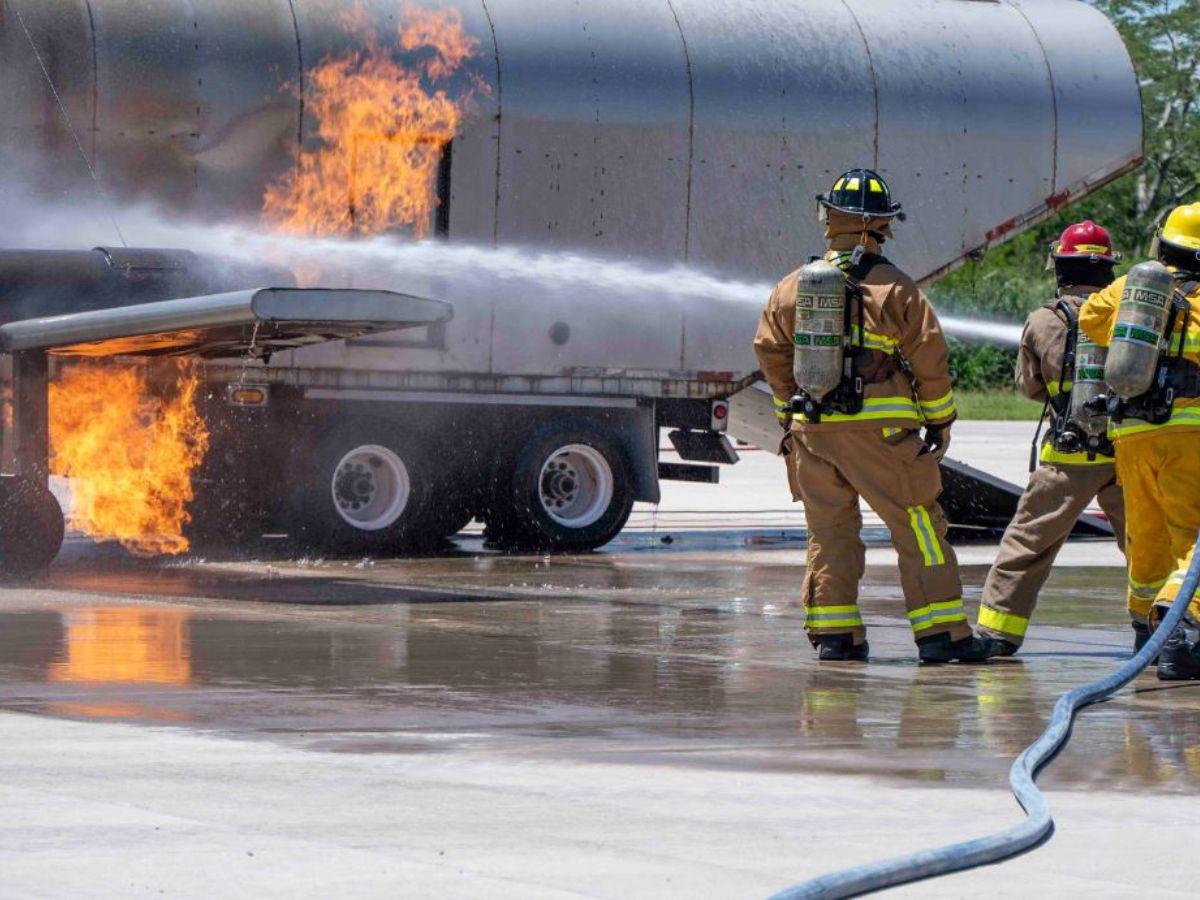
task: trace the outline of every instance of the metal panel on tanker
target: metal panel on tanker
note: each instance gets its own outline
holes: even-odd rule
[[[686,219],[689,95],[686,62],[679,31],[664,0],[606,0],[602,3],[546,3],[539,0],[496,0],[488,4],[494,20],[503,81],[499,222],[499,242],[637,254],[670,260],[683,260]]]
[[[57,108],[30,42],[16,20],[16,12],[0,0],[0,134],[0,211],[24,217],[28,212],[28,193],[76,196],[79,191],[94,192],[86,166],[80,162],[76,145]],[[23,3],[20,13],[77,129],[86,153],[95,160],[93,121],[94,105],[92,43],[87,11],[83,2]]]
[[[652,303],[635,291],[621,293],[530,287],[513,290],[502,285],[496,291],[491,367],[493,373],[527,373],[560,374],[576,368],[592,368],[673,370],[681,367],[684,303],[678,298],[656,298]]]
[[[1136,77],[1118,32],[1102,14],[1090,6],[1069,0],[1040,0],[1036,3],[1014,2],[1037,31],[1051,70],[1055,91],[1058,128],[1056,194],[1066,190],[1075,190],[1085,181],[1097,181],[1129,164],[1142,151],[1141,106]]]
[[[889,176],[894,196],[903,203],[910,219],[890,255],[919,279],[949,262],[948,254],[957,246],[959,254],[983,245],[989,230],[1040,205],[1053,191],[1054,116],[1047,68],[1035,35],[1018,11],[1006,4],[964,3],[959,0],[927,0],[906,4],[903,17],[895,15],[895,5],[885,0],[849,0],[867,34],[879,86],[881,168]]]
[[[495,229],[495,208],[499,99],[495,46],[485,10],[479,0],[465,0],[446,4],[416,4],[419,8],[435,10],[453,6],[461,14],[464,33],[477,44],[473,59],[449,81],[436,87],[457,98],[469,90],[473,98],[465,111],[460,134],[453,140],[451,198],[448,212],[450,234],[455,240],[492,242]],[[364,46],[368,35],[373,35],[387,51],[395,50],[403,5],[395,0],[361,0],[355,5],[342,0],[294,0],[307,77],[323,62]],[[306,114],[304,132],[305,149],[316,147],[318,122]],[[485,88],[472,90],[470,77],[480,78]]]
[[[691,56],[696,102],[696,125],[690,237],[690,262],[700,266],[775,281],[823,249],[814,196],[846,168],[874,164],[874,92],[863,37],[843,3],[764,0],[713,3],[708,0],[674,0]]]
[[[99,106],[96,122],[101,170],[121,198],[148,198],[207,214],[220,213],[254,217],[260,210],[263,185],[295,146],[298,133],[299,98],[282,87],[298,80],[298,56],[293,24],[287,0],[267,0],[251,4],[236,0],[209,0],[202,4],[178,0],[159,0],[152,4],[130,0],[112,0],[94,5]]]

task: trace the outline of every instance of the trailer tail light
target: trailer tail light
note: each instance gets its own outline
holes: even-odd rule
[[[266,406],[268,399],[268,390],[266,386],[250,385],[230,385],[228,389],[228,401],[231,405],[243,407],[257,407]]]
[[[710,430],[717,432],[724,432],[728,430],[729,414],[729,404],[727,400],[716,400],[711,403],[710,418]]]

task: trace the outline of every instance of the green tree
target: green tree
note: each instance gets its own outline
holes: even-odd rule
[[[1116,25],[1126,43],[1137,71],[1144,107],[1145,164],[1110,191],[1113,210],[1123,224],[1133,225],[1132,239],[1145,238],[1175,205],[1194,200],[1200,188],[1200,122],[1196,121],[1200,99],[1200,10],[1195,0],[1096,0],[1096,4]]]
[[[935,302],[952,309],[1016,320],[1051,296],[1054,281],[1041,267],[1050,243],[1068,223],[1089,217],[1107,226],[1129,263],[1145,255],[1158,225],[1173,206],[1200,199],[1200,2],[1196,0],[1089,0],[1110,18],[1122,35],[1136,69],[1143,103],[1144,129],[1144,162],[1135,170],[1008,243],[989,251],[982,261],[969,263],[930,289]]]

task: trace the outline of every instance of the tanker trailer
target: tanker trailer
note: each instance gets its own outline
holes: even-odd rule
[[[549,4],[527,0],[459,0],[436,7],[454,14],[463,34],[457,67],[432,93],[470,96],[452,130],[416,135],[412,146],[437,151],[424,183],[429,196],[400,231],[463,249],[522,247],[665,270],[678,265],[747,284],[768,284],[822,246],[812,198],[850,165],[869,165],[885,174],[910,216],[889,254],[919,279],[930,280],[1131,169],[1141,158],[1141,114],[1133,68],[1116,32],[1099,12],[1075,0],[917,0],[899,16],[887,0],[652,0]],[[351,550],[388,545],[436,510],[441,529],[476,513],[517,546],[595,547],[616,532],[634,499],[657,499],[656,427],[673,427],[694,462],[728,461],[715,405],[755,380],[749,345],[760,303],[705,296],[667,302],[659,291],[566,290],[516,277],[490,280],[397,268],[403,253],[323,241],[316,269],[324,285],[391,288],[452,303],[454,319],[419,329],[276,353],[249,366],[263,388],[256,469],[271,473],[262,486],[312,535]],[[28,197],[106,197],[119,224],[125,203],[152,204],[174,216],[219,223],[259,224],[272,189],[343,137],[358,151],[378,136],[331,135],[317,90],[331,66],[372,54],[405,59],[397,22],[420,7],[370,0],[355,4],[299,0],[132,3],[121,0],[0,1],[0,34],[6,90],[0,100],[0,152],[7,181],[0,198],[14,218],[28,214]],[[245,378],[246,364],[209,364],[215,434],[228,409],[222,384]],[[354,232],[369,183],[351,185],[341,202]],[[101,222],[91,244],[113,241]]]

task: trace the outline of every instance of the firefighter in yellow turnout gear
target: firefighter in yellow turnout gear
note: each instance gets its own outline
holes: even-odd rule
[[[1127,517],[1127,553],[1129,560],[1129,608],[1134,617],[1150,615],[1151,624],[1175,598],[1200,527],[1200,203],[1176,208],[1168,217],[1159,233],[1157,257],[1170,272],[1157,268],[1165,279],[1164,293],[1157,294],[1155,265],[1144,263],[1090,298],[1080,312],[1080,326],[1095,342],[1110,347],[1106,375],[1110,387],[1109,408],[1112,419],[1109,430],[1117,451],[1117,474],[1125,494]],[[1159,659],[1158,677],[1169,680],[1200,677],[1200,601],[1195,599],[1183,624],[1168,640]],[[1153,361],[1145,375],[1150,391],[1137,397],[1125,397],[1115,388],[1128,380],[1125,362],[1136,358],[1137,351]],[[1144,310],[1165,312],[1173,292],[1178,310],[1173,317],[1160,319],[1164,341],[1155,349],[1157,338]],[[1158,304],[1146,303],[1158,296]]]
[[[956,412],[949,373],[947,345],[934,311],[911,279],[880,255],[894,219],[904,218],[882,177],[867,169],[841,175],[829,193],[818,198],[827,242],[826,256],[785,277],[770,296],[754,342],[761,369],[772,390],[778,415],[788,432],[784,445],[793,495],[804,504],[809,533],[808,562],[803,591],[807,633],[823,660],[867,659],[868,646],[858,601],[858,585],[866,569],[859,501],[863,497],[889,528],[897,551],[908,616],[923,663],[985,659],[987,644],[973,635],[965,613],[956,556],[946,540],[947,522],[937,500],[942,488],[938,462],[945,451]]]
[[[1090,221],[1069,226],[1051,250],[1058,288],[1055,298],[1028,316],[1021,341],[1016,369],[1016,385],[1023,394],[1045,404],[1052,425],[1040,450],[1040,464],[1033,472],[1000,545],[998,556],[985,581],[978,622],[980,633],[992,639],[991,652],[1001,657],[1015,654],[1023,642],[1040,591],[1050,573],[1053,562],[1083,511],[1097,498],[1113,526],[1119,545],[1124,548],[1125,515],[1121,489],[1116,482],[1113,447],[1104,435],[1105,416],[1088,416],[1081,423],[1074,395],[1095,385],[1095,393],[1103,392],[1102,350],[1078,337],[1079,308],[1090,295],[1112,283],[1116,259],[1108,231]],[[1133,622],[1139,641],[1147,636],[1144,617]]]

